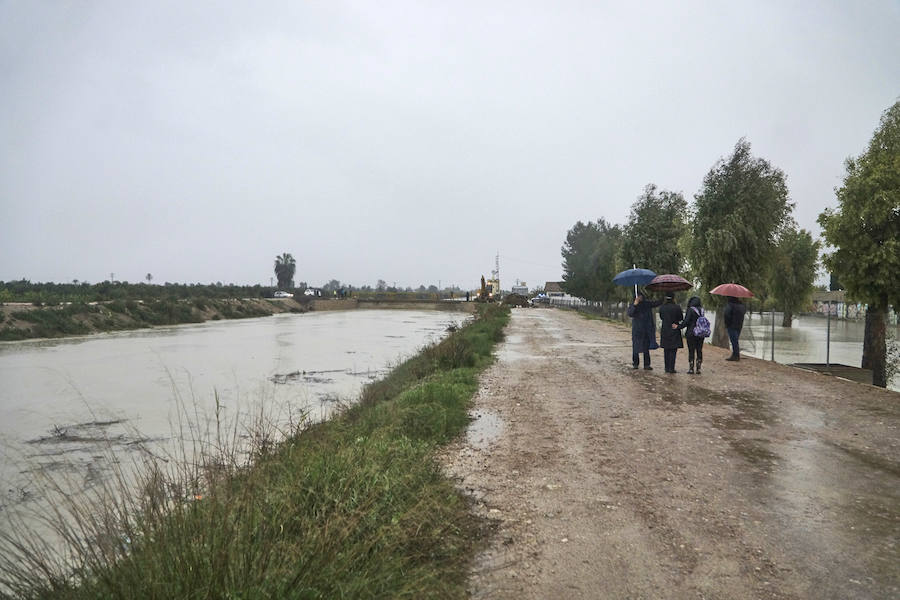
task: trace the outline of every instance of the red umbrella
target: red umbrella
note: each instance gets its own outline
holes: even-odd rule
[[[752,292],[744,286],[733,283],[729,283],[725,284],[721,284],[710,291],[710,294],[735,297],[748,298],[754,296]]]
[[[677,275],[671,274],[663,274],[657,276],[648,284],[644,287],[652,291],[680,291],[690,289],[693,285],[685,279]]]

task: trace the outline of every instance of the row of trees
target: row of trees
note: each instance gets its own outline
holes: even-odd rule
[[[417,288],[389,285],[386,281],[379,279],[374,287],[370,285],[356,286],[342,282],[336,279],[332,279],[322,286],[321,290],[326,293],[345,291],[380,292],[416,294],[441,294],[450,295],[463,292],[456,286],[451,286],[440,289],[434,285],[421,285]],[[295,288],[294,281],[294,276],[296,272],[296,261],[290,253],[283,253],[275,258],[274,270],[278,281],[277,290],[291,290]],[[299,289],[303,290],[308,287],[307,282],[300,282]]]
[[[789,200],[784,174],[764,159],[752,156],[749,142],[741,139],[728,158],[717,162],[704,179],[702,189],[695,195],[693,206],[689,206],[681,193],[663,190],[650,183],[632,206],[628,221],[624,226],[614,225],[601,218],[595,222],[577,223],[568,233],[562,249],[565,289],[570,294],[594,301],[627,297],[628,291],[611,283],[615,273],[635,265],[663,273],[676,273],[698,281],[705,290],[725,282],[739,282],[772,299],[787,315],[786,319],[808,300],[815,276],[819,243],[806,231],[798,228],[790,215],[793,205]]]
[[[0,303],[11,302],[22,302],[46,304],[51,305],[64,302],[103,302],[117,300],[154,300],[207,298],[214,299],[260,297],[271,295],[271,288],[259,285],[248,286],[217,282],[208,284],[199,283],[187,284],[166,282],[162,284],[130,283],[126,281],[105,281],[94,284],[79,281],[70,283],[34,282],[23,279],[11,281],[0,281]]]
[[[790,327],[792,315],[809,302],[819,262],[821,243],[794,221],[784,172],[763,158],[752,156],[750,143],[741,138],[728,158],[718,160],[703,179],[702,186],[690,206],[681,194],[648,185],[633,206],[626,225],[614,225],[602,218],[588,223],[577,222],[568,232],[562,249],[564,289],[572,295],[591,300],[626,299],[629,290],[612,284],[614,274],[635,265],[663,273],[676,273],[698,282],[704,292],[721,283],[738,282],[750,288],[762,299],[784,311],[784,325]],[[839,206],[820,215],[826,243],[835,249],[824,257],[825,265],[845,286],[851,298],[868,304],[863,368],[872,368],[876,385],[886,385],[886,361],[885,326],[888,307],[900,301],[900,101],[885,112],[865,154],[847,161],[847,174],[841,187],[836,190]],[[724,344],[724,326],[715,328],[722,338],[712,342]]]

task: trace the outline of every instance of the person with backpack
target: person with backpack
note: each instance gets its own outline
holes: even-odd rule
[[[674,302],[674,292],[666,292],[664,304],[659,309],[659,316],[661,321],[660,338],[660,346],[664,349],[665,373],[676,373],[675,365],[677,350],[684,346],[679,325],[683,318],[683,314],[680,306]]]
[[[701,374],[701,369],[703,358],[703,347],[705,340],[711,333],[710,321],[705,317],[700,297],[694,296],[689,299],[686,314],[683,321],[679,324],[679,329],[685,329],[685,334],[689,355],[689,367],[688,374]]]

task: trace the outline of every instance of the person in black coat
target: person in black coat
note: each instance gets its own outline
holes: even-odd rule
[[[705,338],[694,336],[694,329],[698,318],[703,314],[701,300],[698,296],[694,296],[689,299],[687,311],[684,319],[679,326],[680,329],[685,329],[685,338],[689,353],[689,367],[688,374],[700,374],[703,357],[703,346]]]
[[[732,355],[725,360],[732,361],[740,361],[740,355],[739,339],[746,311],[746,307],[737,297],[729,297],[723,314],[724,322],[732,347]]]
[[[680,306],[674,302],[674,295],[671,291],[665,294],[665,303],[659,308],[659,316],[661,321],[660,340],[660,346],[664,349],[665,373],[676,373],[675,368],[677,349],[684,347],[679,325],[684,316]]]
[[[633,303],[628,309],[627,313],[632,319],[633,370],[639,367],[639,355],[643,353],[644,370],[652,370],[649,350],[657,348],[655,336],[655,325],[652,312],[653,308],[660,305],[660,301],[647,300],[643,292],[639,291],[636,296]]]

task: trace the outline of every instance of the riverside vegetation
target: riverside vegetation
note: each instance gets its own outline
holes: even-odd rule
[[[283,311],[302,312],[306,309],[299,304],[265,300],[261,298],[243,299],[218,299],[197,297],[192,299],[177,299],[171,298],[143,301],[131,299],[124,300],[118,299],[100,304],[74,303],[59,305],[21,308],[5,306],[0,314],[0,341],[10,341],[34,338],[49,338],[100,332],[143,328],[152,326],[196,323],[212,320],[245,318],[267,316]]]
[[[1,536],[0,583],[10,597],[51,599],[178,598],[463,598],[467,569],[487,526],[469,513],[467,500],[441,472],[433,457],[440,446],[461,433],[468,423],[467,409],[476,390],[478,374],[492,361],[492,350],[510,316],[507,309],[484,305],[474,321],[394,369],[388,376],[365,387],[358,402],[330,421],[294,429],[284,442],[273,444],[265,426],[257,426],[250,459],[238,460],[234,445],[222,447],[217,433],[199,465],[173,476],[169,465],[150,461],[142,471],[140,495],[101,494],[88,506],[75,505],[65,511],[69,519],[56,519],[54,527],[67,544],[67,558],[62,565],[39,540],[8,534]]]

